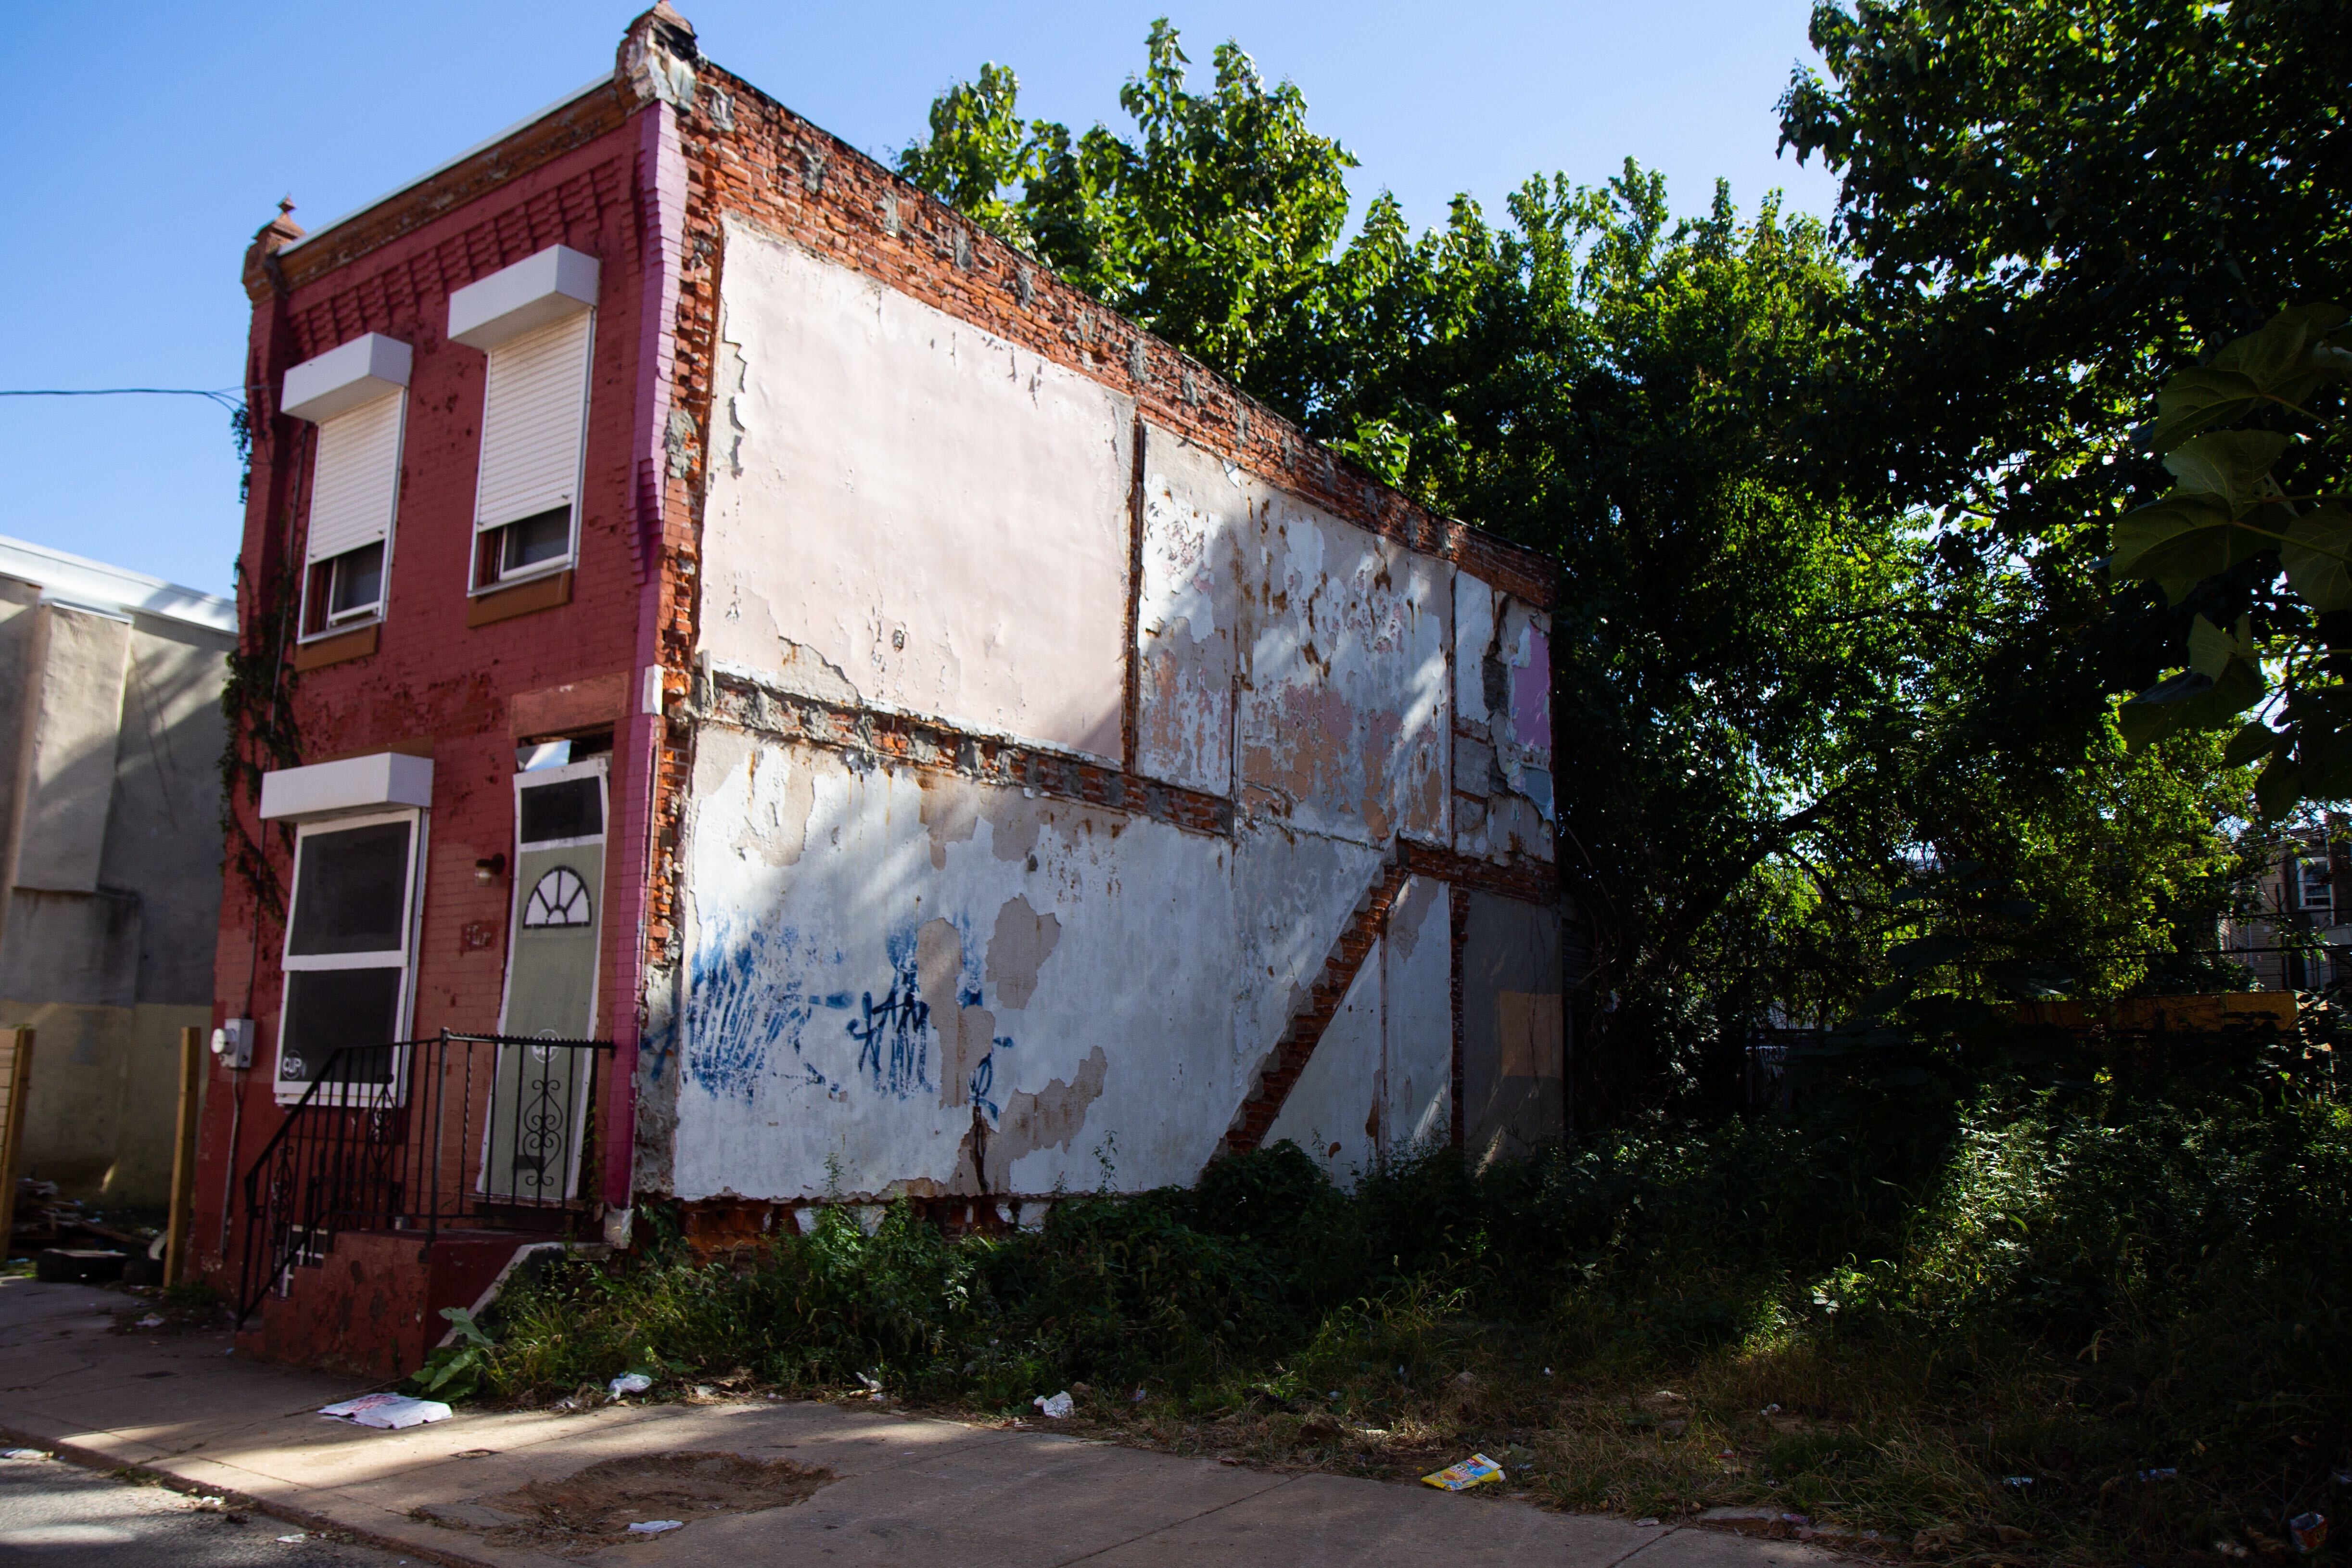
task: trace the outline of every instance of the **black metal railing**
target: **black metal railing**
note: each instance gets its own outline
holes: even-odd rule
[[[593,1106],[602,1079],[597,1059],[613,1043],[443,1032],[436,1037],[334,1050],[245,1174],[245,1225],[238,1310],[240,1324],[270,1291],[284,1292],[295,1266],[320,1259],[336,1231],[362,1229],[418,1231],[426,1241],[446,1227],[565,1228],[586,1208],[602,1148]]]

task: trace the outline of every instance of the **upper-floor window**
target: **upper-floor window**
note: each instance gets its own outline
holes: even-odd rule
[[[301,633],[308,639],[343,631],[381,618],[386,598],[412,355],[410,345],[371,332],[289,369],[284,383],[283,412],[317,425],[306,546]]]
[[[475,510],[472,590],[478,593],[568,567],[576,560],[598,265],[596,259],[559,245],[456,292],[450,300],[450,338],[485,351],[488,358]]]
[[[2296,907],[2304,912],[2332,915],[2334,904],[2330,861],[2326,847],[2305,847],[2297,853],[2293,862],[2295,872]]]

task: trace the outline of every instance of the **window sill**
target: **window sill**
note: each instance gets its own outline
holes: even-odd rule
[[[329,634],[298,644],[293,653],[292,668],[299,672],[306,672],[335,664],[371,656],[377,651],[380,622],[372,622],[351,630]]]
[[[556,573],[478,595],[468,601],[467,626],[477,628],[541,610],[562,606],[571,602],[573,571],[568,568]]]

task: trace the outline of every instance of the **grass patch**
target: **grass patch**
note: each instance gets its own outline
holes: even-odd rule
[[[1668,1518],[1727,1505],[1789,1513],[1939,1558],[2061,1563],[2212,1562],[2217,1541],[2262,1552],[2296,1512],[2352,1503],[2330,1477],[2352,1460],[2352,1269],[2337,1239],[2352,1201],[2352,1118],[2327,1100],[2217,1089],[2159,1100],[2007,1090],[1801,1119],[1653,1123],[1477,1174],[1439,1153],[1372,1173],[1346,1194],[1286,1146],[1218,1164],[1199,1189],[1066,1199],[1037,1232],[950,1238],[900,1205],[867,1234],[845,1210],[727,1262],[698,1262],[666,1231],[628,1258],[562,1266],[504,1301],[481,1374],[491,1397],[538,1404],[635,1369],[689,1398],[787,1391],[1039,1422],[1030,1399],[1070,1388],[1080,1429],[1176,1451],[1402,1479],[1481,1449],[1505,1461],[1515,1489],[1558,1506]]]

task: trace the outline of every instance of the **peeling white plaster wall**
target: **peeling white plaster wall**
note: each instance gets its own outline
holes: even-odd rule
[[[851,769],[838,755],[706,726],[699,738],[687,841],[688,898],[672,1180],[677,1195],[791,1199],[889,1193],[1048,1192],[1056,1187],[1145,1186],[1195,1178],[1244,1092],[1230,1047],[1234,939],[1229,845],[1156,822],[909,770]]]
[[[1005,341],[730,216],[726,223],[720,300],[722,349],[703,542],[702,649],[722,666],[782,674],[812,695],[898,710],[1116,762],[1120,752],[1133,405],[1129,399]]]
[[[1147,426],[1137,645],[1139,666],[1138,768],[1146,776],[1222,796],[1231,793],[1241,538],[1251,519],[1250,488],[1238,469],[1182,440]]]
[[[1342,521],[1156,426],[1145,426],[1142,569],[1137,630],[1139,665],[1138,768],[1150,777],[1224,794],[1238,755],[1244,809],[1308,831],[1371,845],[1402,833],[1442,842],[1447,835],[1447,647],[1452,613],[1453,567]]]
[[[1454,584],[1454,689],[1456,718],[1453,730],[1454,844],[1462,853],[1499,858],[1524,856],[1549,862],[1553,858],[1554,795],[1549,616],[1465,574],[1457,574]]]
[[[1545,623],[1486,584],[1329,514],[1162,430],[1145,430],[1136,629],[1127,639],[1134,405],[1121,395],[731,218],[727,222],[699,650],[718,668],[787,691],[1118,761],[1126,658],[1136,659],[1138,772],[1234,804],[1232,837],[700,722],[680,853],[685,893],[675,991],[649,996],[639,1151],[641,1180],[685,1198],[815,1199],[1144,1187],[1197,1178],[1403,836],[1492,853],[1549,851],[1549,720],[1517,695],[1548,663]],[[1453,1115],[1450,890],[1413,878],[1276,1122],[1343,1175],[1449,1133]]]
[[[1331,515],[1246,473],[1209,463],[1154,428],[1146,437],[1147,502],[1156,493],[1170,515],[1231,517],[1239,504],[1234,723],[1243,808],[1317,834],[1368,844],[1384,844],[1402,833],[1442,841],[1447,825],[1447,644],[1450,634],[1453,568]],[[1157,724],[1154,702],[1163,684],[1147,667],[1140,719],[1147,733]]]
[[[1373,1169],[1380,1161],[1384,1109],[1381,944],[1375,944],[1266,1134],[1267,1146],[1288,1139],[1315,1159],[1337,1183],[1352,1188],[1358,1176]]]
[[[1293,1016],[1307,1005],[1308,994],[1365,894],[1384,874],[1385,858],[1378,848],[1263,823],[1237,833],[1234,900],[1239,928],[1238,970],[1232,985],[1234,1056],[1245,1085],[1255,1081]]]
[[[1344,1186],[1384,1161],[1404,1158],[1447,1141],[1451,1132],[1453,1043],[1449,889],[1428,878],[1409,879],[1391,910],[1387,936],[1376,942],[1265,1138],[1269,1144],[1286,1138],[1297,1143]]]
[[[1385,1101],[1388,1109],[1384,1154],[1398,1159],[1448,1140],[1451,1132],[1453,1040],[1450,889],[1428,877],[1409,879],[1392,907],[1382,951],[1384,967]]]

